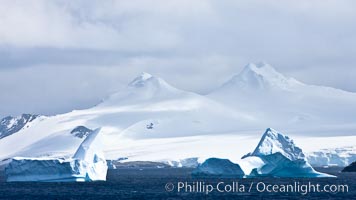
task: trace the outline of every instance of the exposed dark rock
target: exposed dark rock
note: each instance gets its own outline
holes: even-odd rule
[[[91,132],[92,132],[94,131],[84,126],[78,126],[72,130],[71,133],[72,134],[77,137],[79,138],[83,138],[88,136]]]
[[[39,116],[39,115],[26,114],[22,114],[22,115],[16,117],[8,116],[4,118],[0,121],[0,139],[11,135],[19,131],[24,128],[28,128],[29,127],[29,123],[31,122]]]

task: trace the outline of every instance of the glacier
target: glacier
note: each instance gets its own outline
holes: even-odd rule
[[[214,158],[209,158],[196,168],[192,173],[193,176],[212,176],[227,177],[240,178],[244,176],[244,172],[238,164],[233,163],[229,160],[228,159]]]
[[[311,165],[307,161],[302,149],[295,145],[294,141],[290,138],[275,130],[270,128],[268,128],[263,135],[260,141],[254,151],[243,156],[241,162],[248,162],[249,164],[251,158],[260,159],[263,161],[260,166],[253,168],[248,170],[249,174],[248,177],[262,177],[266,176],[271,177],[332,177],[334,176],[315,171]]]
[[[41,158],[19,157],[11,158],[5,169],[5,173],[7,178],[7,182],[29,181],[50,182],[74,182],[97,181],[105,181],[108,167],[104,156],[100,149],[98,142],[96,141],[101,128],[95,130],[86,137],[79,147],[74,155],[70,158],[65,159],[63,158],[55,158],[57,159],[43,157]]]

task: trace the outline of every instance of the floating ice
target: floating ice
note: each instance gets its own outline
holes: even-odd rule
[[[13,157],[5,169],[8,182],[19,181],[30,181],[53,182],[73,182],[96,181],[105,181],[108,167],[105,159],[98,143],[96,140],[101,129],[96,129],[85,138],[72,158],[67,159],[39,158]]]

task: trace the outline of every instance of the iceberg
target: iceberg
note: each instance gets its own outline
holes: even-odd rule
[[[249,177],[261,177],[266,176],[271,177],[334,177],[334,176],[323,173],[318,172],[314,170],[312,166],[308,163],[302,149],[295,145],[294,141],[288,137],[270,128],[268,128],[262,137],[259,143],[253,152],[248,154],[243,157],[241,161],[241,165],[245,165],[244,162],[249,162],[253,159],[258,159],[258,158],[262,160],[259,165],[254,165],[254,169],[249,169]]]
[[[193,176],[212,176],[229,177],[240,178],[244,176],[245,175],[243,171],[239,165],[231,162],[230,160],[226,159],[213,158],[209,158],[196,168],[192,173]]]
[[[75,182],[98,181],[105,181],[108,167],[105,159],[96,140],[101,128],[99,128],[90,133],[81,144],[75,153],[74,156],[68,159],[56,158],[57,159],[49,158],[39,158],[13,157],[4,170],[7,177],[7,182],[22,181],[56,182]]]

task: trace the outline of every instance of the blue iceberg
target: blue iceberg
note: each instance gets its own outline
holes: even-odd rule
[[[248,162],[252,158],[261,159],[261,164],[250,171],[248,177],[262,177],[266,176],[271,177],[335,177],[328,174],[317,172],[313,168],[308,162],[301,148],[295,145],[294,141],[288,137],[270,128],[268,128],[262,137],[259,143],[253,152],[246,155],[242,158],[241,162]]]
[[[52,182],[75,182],[98,181],[105,181],[108,167],[105,159],[96,141],[95,141],[101,129],[96,129],[88,135],[79,147],[73,157],[68,159],[56,158],[39,158],[17,157],[12,158],[6,167],[5,170],[8,182],[27,181]]]
[[[230,160],[226,159],[213,158],[209,158],[196,168],[192,173],[193,176],[213,176],[237,178],[242,177],[245,175],[243,171],[239,165],[231,162]]]

